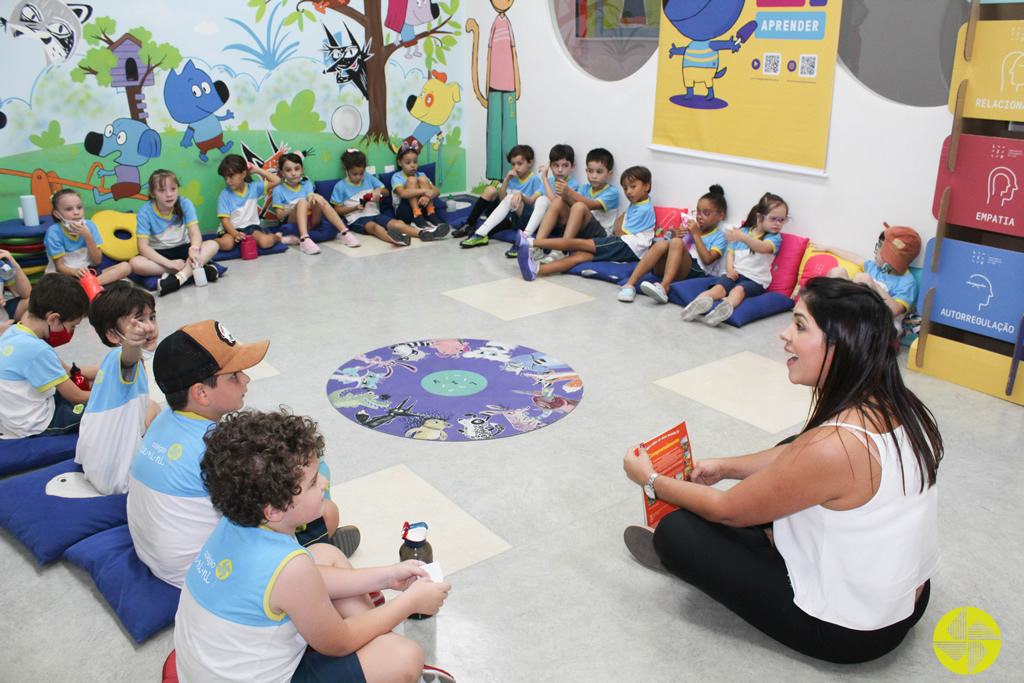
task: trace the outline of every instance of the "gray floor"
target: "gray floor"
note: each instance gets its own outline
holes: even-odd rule
[[[633,561],[620,541],[624,526],[640,521],[640,494],[620,470],[625,447],[687,419],[696,457],[739,455],[766,447],[796,429],[773,434],[653,384],[655,380],[748,350],[775,361],[785,360],[778,334],[788,321],[781,315],[737,329],[681,323],[677,306],[656,307],[642,296],[632,305],[617,303],[612,285],[559,275],[548,281],[593,297],[591,301],[507,322],[440,293],[516,275],[497,244],[468,253],[447,242],[359,259],[328,248],[314,258],[291,252],[250,262],[232,261],[225,279],[203,290],[189,288],[157,302],[163,335],[184,324],[206,318],[221,319],[241,342],[271,338],[268,361],[281,374],[251,383],[246,404],[266,410],[283,403],[320,421],[336,485],[402,463],[510,545],[512,549],[449,575],[454,588],[440,616],[405,631],[425,645],[429,660],[453,672],[461,683],[481,681],[640,681],[700,680],[819,681],[860,677],[891,680],[953,679],[936,659],[931,642],[934,627],[946,611],[967,605],[984,609],[998,621],[1004,639],[998,660],[984,674],[987,680],[1018,680],[1024,667],[1024,606],[1017,577],[1024,562],[1019,514],[1024,471],[1020,459],[1024,421],[1021,407],[916,373],[905,372],[908,383],[936,414],[945,439],[947,456],[940,469],[942,569],[934,581],[931,604],[921,623],[895,653],[864,666],[844,667],[823,664],[785,650],[679,580],[647,570]],[[339,416],[325,399],[325,382],[332,370],[359,353],[401,341],[454,336],[507,340],[541,350],[569,363],[584,378],[584,398],[577,410],[550,428],[480,444],[417,442],[372,432]],[[158,680],[162,663],[172,648],[171,628],[137,646],[124,632],[83,571],[63,561],[42,568],[9,534],[0,530],[0,564],[6,608],[0,614],[0,678],[4,681],[59,680]],[[67,361],[94,362],[104,351],[90,328],[83,326],[72,344],[60,350]],[[743,386],[730,388],[742,405]]]

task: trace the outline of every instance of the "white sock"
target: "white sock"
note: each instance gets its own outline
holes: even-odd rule
[[[539,227],[545,214],[551,203],[546,196],[539,196],[534,204],[533,212],[527,225],[524,230],[525,235],[530,236],[534,235]]]
[[[479,236],[485,236],[505,218],[511,210],[511,200],[512,194],[508,194],[491,213],[482,225],[476,230],[475,234]]]

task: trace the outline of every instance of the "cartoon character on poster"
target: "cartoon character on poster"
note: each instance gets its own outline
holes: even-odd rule
[[[171,70],[166,79],[164,89],[164,99],[169,114],[176,122],[189,124],[180,144],[186,148],[195,143],[199,151],[199,160],[208,161],[207,152],[216,149],[226,155],[233,145],[233,141],[224,142],[221,122],[235,118],[232,110],[226,110],[224,115],[217,116],[216,112],[228,102],[230,90],[223,81],[215,81],[205,72],[197,68],[190,59],[178,74]]]
[[[478,73],[480,36],[478,23],[472,17],[465,22],[466,30],[472,32],[473,36],[471,64],[474,90],[479,102],[487,111],[486,178],[500,181],[511,168],[505,156],[518,142],[516,112],[516,104],[521,94],[520,76],[512,26],[506,12],[514,5],[514,0],[491,0],[491,4],[498,14],[493,23],[488,41],[487,76],[483,94],[479,86]]]
[[[681,106],[698,109],[720,109],[729,105],[715,96],[715,81],[726,74],[727,67],[720,67],[720,51],[737,52],[753,33],[757,25],[755,21],[750,21],[727,39],[714,39],[723,36],[728,35],[743,11],[745,0],[663,0],[663,8],[666,17],[680,34],[692,42],[682,47],[673,44],[668,57],[682,56],[682,74],[686,93],[671,98],[672,102]],[[694,99],[698,84],[707,90],[704,99]]]
[[[395,41],[396,46],[414,40],[417,27],[425,25],[440,16],[440,9],[438,4],[429,0],[390,0],[387,14],[384,26],[398,34]],[[417,42],[407,48],[404,57],[408,59],[424,56]]]

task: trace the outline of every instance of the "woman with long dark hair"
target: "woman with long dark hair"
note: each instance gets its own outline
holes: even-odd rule
[[[624,459],[625,473],[648,493],[682,508],[664,517],[654,533],[643,527],[629,527],[625,532],[626,545],[643,564],[670,571],[709,595],[770,637],[808,656],[842,664],[873,660],[895,649],[924,613],[930,595],[929,579],[938,570],[936,471],[944,449],[933,415],[902,382],[897,356],[898,347],[890,311],[878,295],[866,287],[839,279],[813,278],[807,284],[783,334],[790,382],[813,387],[812,411],[804,430],[792,441],[753,455],[696,461],[689,483],[656,474],[643,447],[630,448]],[[728,491],[710,487],[722,479],[739,480]]]

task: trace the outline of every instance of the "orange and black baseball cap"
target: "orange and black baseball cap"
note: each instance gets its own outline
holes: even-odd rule
[[[882,223],[885,227],[883,244],[880,249],[880,256],[887,263],[899,274],[903,274],[907,272],[911,263],[919,255],[921,247],[921,238],[913,228],[902,226],[890,226],[886,223]]]
[[[154,354],[153,371],[157,385],[164,394],[172,393],[186,389],[215,375],[229,374],[250,368],[262,361],[269,346],[269,340],[240,345],[222,323],[212,320],[208,320],[182,327],[161,341]]]

